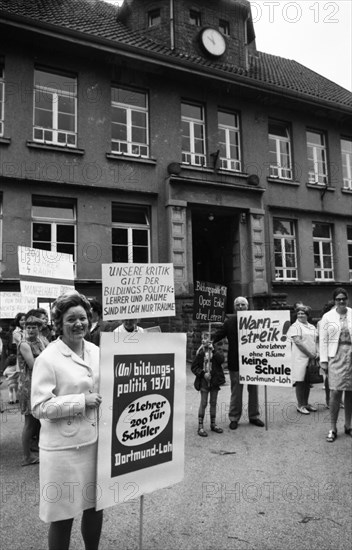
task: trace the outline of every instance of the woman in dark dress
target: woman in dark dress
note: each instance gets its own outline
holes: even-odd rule
[[[39,463],[39,458],[30,450],[33,443],[33,437],[39,433],[40,423],[32,414],[31,409],[31,387],[33,366],[35,360],[45,348],[45,345],[39,337],[39,330],[42,324],[41,320],[29,314],[25,321],[25,333],[23,338],[18,347],[18,364],[20,372],[19,378],[18,393],[21,413],[24,415],[25,419],[22,435],[22,443],[24,458],[21,466],[25,466]]]

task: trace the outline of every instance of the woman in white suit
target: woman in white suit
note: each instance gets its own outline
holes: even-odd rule
[[[32,403],[33,415],[41,421],[40,445],[40,504],[39,515],[43,521],[50,522],[49,535],[49,550],[68,550],[70,541],[73,518],[83,512],[81,528],[86,550],[97,550],[99,543],[102,524],[102,511],[95,511],[97,437],[98,433],[97,414],[101,401],[99,390],[99,348],[93,344],[84,340],[89,328],[91,317],[90,302],[82,295],[76,292],[60,296],[54,304],[53,319],[59,338],[48,346],[35,362],[32,380]]]
[[[338,288],[333,292],[333,297],[336,307],[332,309],[323,316],[320,325],[319,341],[320,351],[320,367],[328,373],[330,390],[330,410],[331,428],[326,439],[329,442],[334,442],[337,436],[337,423],[341,399],[343,390],[345,393],[345,423],[344,430],[346,435],[352,436],[351,420],[352,414],[352,309],[347,307],[348,299],[347,291],[343,288]]]

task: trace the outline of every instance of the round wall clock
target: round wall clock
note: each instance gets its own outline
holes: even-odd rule
[[[218,57],[222,55],[226,50],[226,43],[225,39],[221,33],[216,29],[209,27],[202,30],[200,34],[200,40],[203,47],[207,53],[213,56]]]

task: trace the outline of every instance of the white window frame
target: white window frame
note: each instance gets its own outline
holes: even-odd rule
[[[224,170],[232,171],[237,172],[241,172],[242,167],[241,158],[241,143],[240,136],[239,117],[238,113],[233,113],[220,109],[219,108],[218,113],[227,114],[231,115],[235,117],[235,127],[230,124],[225,124],[218,122],[218,127],[219,133],[223,132],[225,136],[225,141],[221,141],[219,134],[219,138],[219,142],[225,146],[226,156],[224,157],[220,156],[220,168]],[[238,150],[238,158],[231,157],[231,135],[235,135],[236,147],[237,152]]]
[[[276,159],[275,164],[270,164],[269,169],[269,174],[271,178],[276,178],[284,180],[292,180],[293,175],[292,166],[292,154],[291,139],[290,128],[287,123],[275,120],[269,120],[269,151],[275,155]],[[277,135],[270,132],[270,124],[280,125],[285,129],[286,137]],[[271,139],[274,143],[274,151],[271,151]],[[288,166],[283,162],[283,158],[288,159]],[[283,153],[282,148],[288,149],[288,153]]]
[[[199,119],[181,114],[181,119],[182,125],[184,124],[188,126],[189,131],[190,151],[182,151],[182,164],[190,165],[200,167],[206,166],[206,135],[205,118],[204,107],[200,104],[184,101],[181,103],[181,110],[183,105],[193,106],[199,108],[201,112],[201,118]],[[202,142],[203,153],[196,153],[196,140]],[[196,126],[201,127],[202,139],[195,138],[195,131]]]
[[[308,182],[312,184],[321,185],[328,185],[328,178],[327,155],[326,141],[325,134],[322,132],[311,130],[307,130],[307,152],[308,162],[313,164],[313,169],[308,169]],[[308,141],[309,137],[308,136],[309,133],[314,134],[320,138],[320,144],[313,143]]]
[[[347,226],[346,233],[347,231],[347,242],[348,252],[349,272],[349,280],[352,281],[352,226]],[[350,236],[349,234],[350,231]]]
[[[274,258],[275,280],[288,281],[294,281],[298,280],[297,250],[296,225],[294,220],[275,217],[273,220],[273,228],[274,250]],[[292,233],[285,235],[281,233],[274,233],[274,221],[277,220],[290,223],[292,231]],[[282,262],[282,266],[277,266],[276,261],[277,255],[275,247],[275,243],[279,241],[280,247],[280,255]],[[287,265],[287,254],[294,254],[294,266],[292,267]],[[289,251],[286,251],[286,244],[288,240],[293,244],[293,252]]]
[[[0,68],[0,137],[4,136],[4,126],[5,106],[5,84],[4,69],[1,65]]]
[[[64,243],[58,243],[57,236],[57,232],[58,226],[69,226],[74,228],[74,243],[67,243],[73,245],[73,255],[74,273],[76,273],[77,257],[77,218],[75,200],[67,199],[72,204],[73,212],[73,218],[55,217],[51,215],[45,216],[38,216],[33,213],[33,209],[35,200],[47,199],[49,202],[51,197],[38,197],[34,196],[32,199],[31,234],[31,244],[33,248],[37,248],[34,242],[34,223],[50,225],[51,231],[50,251],[59,254],[63,252],[57,250],[59,245]],[[61,208],[53,203],[53,207],[59,209]],[[49,243],[49,241],[41,241],[44,243]],[[41,207],[45,209],[45,206]]]
[[[333,249],[332,232],[332,228],[330,224],[328,224],[317,222],[319,225],[323,225],[329,227],[329,237],[318,237],[314,236],[314,227],[315,223],[313,223],[313,252],[314,264],[317,255],[319,260],[319,265],[314,267],[315,277],[315,281],[325,281],[329,280],[330,281],[334,280],[334,264]],[[331,267],[324,267],[324,258],[329,257],[331,262]],[[325,244],[329,246],[329,252],[324,251]],[[315,253],[315,247],[316,243],[318,246],[318,254]]]
[[[343,188],[345,189],[352,190],[352,138],[341,138],[341,152],[342,158],[343,180]]]
[[[126,115],[126,127],[127,139],[125,140],[111,139],[112,153],[145,158],[149,158],[150,153],[149,144],[149,111],[148,94],[142,90],[135,90],[137,92],[144,95],[145,101],[145,107],[138,106],[130,104],[111,100],[111,109],[117,108],[125,111]],[[140,142],[132,141],[133,126],[132,121],[134,111],[145,115],[146,133],[146,143]],[[126,90],[128,89],[120,86],[112,86],[113,89],[118,90]],[[115,124],[113,121],[111,125]],[[131,89],[132,93],[134,90]]]
[[[33,115],[33,141],[47,144],[51,144],[63,147],[77,148],[77,79],[71,75],[66,77],[72,84],[73,91],[63,90],[59,90],[51,86],[44,86],[36,83],[36,72],[40,71],[50,76],[56,73],[36,68],[34,75]],[[51,127],[49,128],[35,124],[36,110],[38,107],[36,105],[36,94],[42,94],[51,95],[52,99],[52,116]],[[59,128],[59,98],[73,98],[74,110],[74,131]]]
[[[116,222],[112,221],[112,229],[122,229],[127,231],[127,263],[134,263],[134,257],[133,250],[139,245],[135,245],[133,241],[133,234],[134,230],[142,230],[146,231],[147,235],[147,244],[148,258],[146,263],[150,263],[151,259],[151,237],[150,216],[147,207],[142,207],[135,205],[129,205],[139,209],[144,210],[145,218],[145,224],[129,222]],[[112,247],[112,262],[113,260],[113,251],[114,247],[119,245],[111,243]],[[121,208],[125,208],[123,204],[118,204]]]

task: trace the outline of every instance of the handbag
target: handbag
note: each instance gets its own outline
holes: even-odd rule
[[[323,383],[324,380],[322,374],[320,374],[320,366],[319,362],[317,358],[310,358],[308,362],[305,379],[306,382],[310,384],[318,384]]]
[[[196,376],[194,382],[194,388],[198,391],[200,391],[201,387],[201,378],[198,376]]]

